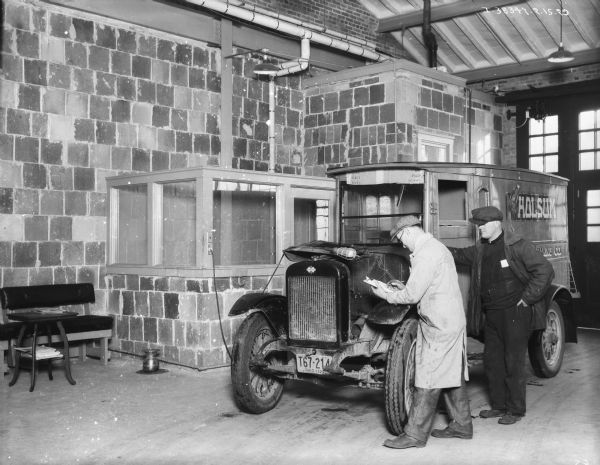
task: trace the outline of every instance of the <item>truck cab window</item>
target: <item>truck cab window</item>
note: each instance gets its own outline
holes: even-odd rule
[[[386,243],[390,241],[389,232],[398,220],[401,215],[412,213],[421,214],[423,202],[423,184],[382,184],[366,186],[342,185],[341,238],[342,242],[351,243]]]
[[[467,182],[461,181],[443,180],[439,180],[438,188],[439,202],[439,216],[440,222],[444,220],[458,220],[460,221],[467,220],[466,198],[467,192]]]

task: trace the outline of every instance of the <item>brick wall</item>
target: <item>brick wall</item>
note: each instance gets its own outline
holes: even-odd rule
[[[471,161],[482,163],[500,163],[502,136],[502,119],[500,115],[503,107],[495,105],[491,99],[482,93],[473,93],[469,104],[468,92],[464,86],[445,78],[444,73],[428,70],[433,77],[425,77],[417,72],[426,70],[418,65],[406,63],[397,65],[380,64],[364,67],[358,77],[356,72],[348,77],[341,71],[339,80],[329,76],[309,80],[305,87],[306,94],[304,127],[305,167],[306,174],[321,175],[330,167],[401,161],[417,161],[418,140],[420,136],[436,136],[452,142],[453,150],[450,161],[464,162],[469,160],[468,145],[471,140]]]
[[[259,60],[251,56],[245,58],[239,57],[233,58],[232,114],[233,157],[232,164],[233,168],[267,171],[269,163],[268,123],[269,117],[269,85],[268,78],[254,75],[253,70]],[[275,119],[276,171],[291,174],[300,174],[302,155],[302,135],[301,130],[304,96],[300,88],[300,77],[292,75],[277,78],[275,86]]]
[[[0,286],[53,283],[90,282],[96,286],[97,302],[93,312],[115,314],[121,349],[140,351],[140,347],[160,341],[172,359],[181,360],[176,346],[187,333],[181,329],[180,315],[190,313],[195,304],[195,292],[176,298],[175,285],[154,284],[154,278],[145,278],[140,291],[139,277],[106,276],[106,230],[107,198],[105,178],[117,174],[189,167],[204,163],[218,163],[220,154],[220,51],[203,44],[74,12],[41,2],[5,1],[0,106]],[[190,327],[190,348],[205,350],[209,359],[212,348]],[[197,314],[192,327],[212,326],[213,315]],[[207,287],[198,285],[196,290],[208,292]],[[224,360],[222,342],[219,362]]]
[[[265,9],[274,13],[294,18],[298,20],[357,38],[372,42],[376,45],[377,49],[391,56],[401,56],[399,52],[401,48],[395,38],[389,33],[379,34],[375,32],[378,26],[378,20],[357,0],[339,0],[327,2],[320,0],[248,0],[244,2],[247,6],[254,6]]]
[[[162,347],[166,359],[195,366],[211,366],[226,363],[227,355],[220,336],[212,280],[195,281],[153,276],[106,275],[107,197],[105,178],[123,173],[146,172],[221,163],[221,51],[206,44],[36,1],[8,0],[4,2],[4,27],[0,92],[0,286],[80,282],[94,283],[97,301],[93,311],[115,315],[117,322],[116,348],[137,353],[149,345]],[[239,57],[234,60],[233,109],[234,167],[266,171],[268,164],[268,80],[257,80],[251,71],[259,59]],[[276,124],[277,171],[299,173],[302,159],[301,126],[303,103],[298,76],[277,80]],[[216,280],[223,316],[241,293],[264,286],[268,278],[229,277]],[[237,321],[225,319],[224,330],[229,344]]]

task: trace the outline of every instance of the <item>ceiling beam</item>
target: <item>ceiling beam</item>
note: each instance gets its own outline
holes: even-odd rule
[[[517,104],[517,103],[530,101],[533,99],[552,98],[568,96],[569,97],[580,94],[596,94],[600,93],[600,79],[576,82],[540,88],[535,88],[523,90],[508,92],[505,95],[496,97],[495,102],[500,103]]]
[[[476,82],[493,80],[539,73],[557,71],[600,62],[600,49],[593,49],[574,53],[574,60],[563,64],[559,64],[549,63],[546,58],[528,61],[523,63],[517,63],[493,67],[481,68],[476,70],[454,73],[454,75],[467,79],[467,84]]]
[[[443,21],[453,18],[479,13],[485,13],[486,10],[498,8],[508,5],[516,4],[525,2],[526,0],[464,0],[431,8],[431,22]],[[419,10],[411,13],[401,14],[386,18],[380,19],[376,32],[381,33],[402,30],[400,29],[421,25],[423,22],[423,11]]]

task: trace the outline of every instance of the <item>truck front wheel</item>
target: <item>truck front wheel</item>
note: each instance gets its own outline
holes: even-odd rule
[[[559,371],[562,364],[565,347],[565,327],[561,309],[557,302],[553,301],[549,306],[546,317],[546,329],[534,331],[529,340],[529,358],[536,376],[546,378],[554,377]]]
[[[233,347],[231,373],[235,401],[239,408],[246,412],[256,414],[264,413],[274,408],[280,400],[283,390],[283,380],[262,374],[253,364],[263,344],[275,337],[273,331],[263,315],[258,312],[252,314],[243,321],[238,330]]]
[[[393,334],[387,356],[385,383],[385,408],[388,427],[391,433],[397,435],[401,434],[406,423],[412,402],[414,387],[415,363],[415,352],[418,320],[409,317],[397,327]]]

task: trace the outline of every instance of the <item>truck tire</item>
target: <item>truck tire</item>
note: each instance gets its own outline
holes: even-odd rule
[[[418,321],[414,318],[406,318],[394,331],[387,354],[385,384],[385,407],[387,424],[391,433],[395,435],[401,434],[406,423],[412,400],[414,389],[415,359],[415,351]]]
[[[235,402],[242,411],[255,414],[260,414],[271,410],[277,405],[282,396],[284,381],[276,377],[266,376],[251,366],[251,361],[265,342],[274,338],[275,336],[265,317],[259,311],[247,317],[239,327],[233,347],[231,373]]]
[[[546,326],[545,330],[538,330],[534,331],[529,340],[529,358],[536,376],[546,378],[554,377],[560,370],[562,364],[565,347],[565,327],[561,309],[557,302],[552,301],[548,309],[546,317]]]

